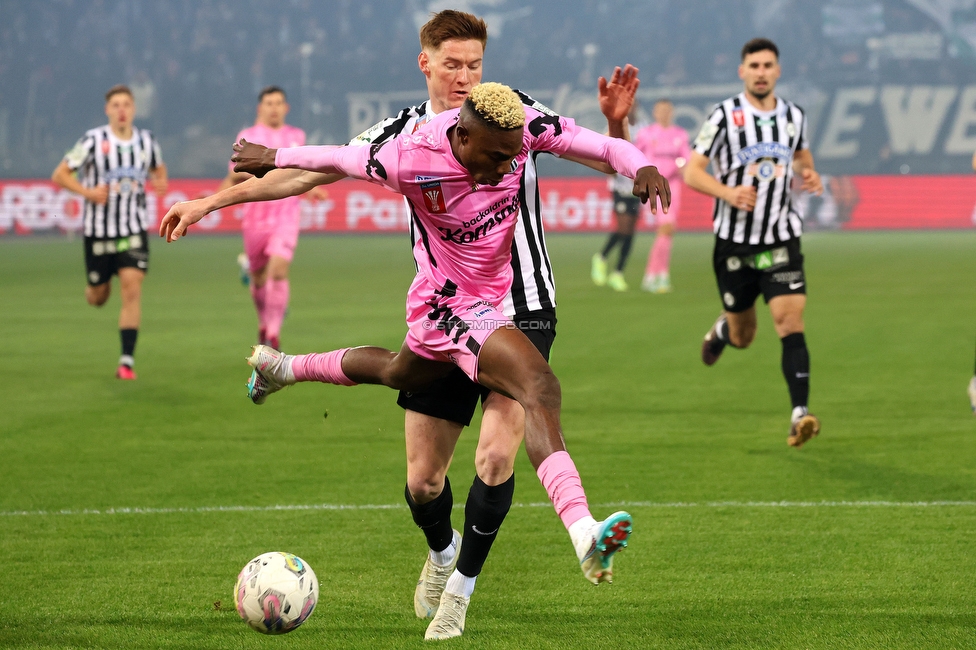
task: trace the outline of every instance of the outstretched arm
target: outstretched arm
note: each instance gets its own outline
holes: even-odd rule
[[[666,214],[670,206],[671,194],[668,182],[648,160],[645,155],[632,144],[622,139],[604,136],[587,129],[579,127],[567,149],[567,153],[607,163],[617,172],[635,181],[633,192],[644,203],[651,199],[651,211],[656,214],[657,202],[656,197],[660,197],[661,206]]]
[[[274,200],[300,195],[320,185],[328,184],[344,178],[344,175],[326,174],[294,169],[273,170],[261,178],[252,177],[240,183],[231,185],[208,197],[174,204],[163,218],[160,224],[159,234],[169,242],[173,241],[186,234],[187,228],[215,210],[247,202]]]

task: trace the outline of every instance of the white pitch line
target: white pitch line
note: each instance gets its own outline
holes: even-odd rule
[[[141,507],[124,507],[100,509],[81,509],[0,511],[0,516],[7,517],[151,514],[179,514],[239,512],[376,510],[404,509],[405,505],[393,504],[296,504],[292,505],[253,506],[212,506],[165,508]],[[947,507],[976,507],[976,501],[877,501],[770,501],[661,502],[631,501],[596,504],[596,508],[653,508],[662,509],[695,508],[920,508]],[[552,507],[549,502],[513,503],[514,508],[529,508]],[[456,504],[454,508],[463,508],[464,504]]]

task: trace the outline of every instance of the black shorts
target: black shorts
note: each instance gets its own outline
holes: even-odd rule
[[[120,268],[136,268],[144,272],[148,272],[149,258],[148,236],[145,232],[131,236],[114,239],[97,239],[85,237],[84,242],[86,270],[88,285],[95,286],[109,282],[112,276],[117,274]]]
[[[469,426],[480,398],[483,401],[491,391],[484,387],[470,380],[460,368],[454,367],[449,373],[423,392],[400,392],[396,403],[404,409]],[[548,361],[555,334],[556,317],[554,308],[525,313],[513,318],[514,323],[530,340]]]
[[[807,293],[800,239],[793,239],[779,246],[766,250],[751,251],[747,254],[730,254],[727,245],[717,239],[713,260],[720,298],[726,311],[736,313],[746,311],[754,305],[760,292],[767,303],[776,296]]]
[[[617,214],[623,214],[631,216],[639,216],[641,203],[639,198],[629,194],[624,194],[614,191],[613,194],[614,212]]]

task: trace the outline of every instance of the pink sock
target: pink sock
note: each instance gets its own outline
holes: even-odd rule
[[[269,279],[266,284],[266,297],[265,318],[266,334],[267,338],[272,339],[279,337],[282,324],[289,300],[290,292],[290,285],[288,280],[273,280]]]
[[[266,317],[265,313],[266,309],[266,285],[258,286],[253,281],[250,285],[251,293],[258,317],[259,329],[266,330]]]
[[[346,386],[358,385],[346,376],[342,370],[341,363],[343,357],[350,348],[345,348],[325,353],[315,353],[303,355],[296,355],[292,363],[292,370],[297,382],[314,381]]]
[[[537,470],[537,474],[546,489],[557,513],[567,529],[574,523],[584,517],[591,516],[579,474],[568,452],[560,451],[552,454],[545,459]]]
[[[669,272],[669,268],[673,239],[672,235],[657,234],[649,259],[646,274],[649,275],[658,275]]]

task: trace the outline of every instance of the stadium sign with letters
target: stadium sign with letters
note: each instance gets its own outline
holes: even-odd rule
[[[824,176],[825,194],[819,197],[802,194],[795,206],[805,217],[808,229],[959,229],[976,227],[976,185],[970,175],[919,176],[896,175],[892,176]],[[364,182],[348,180],[328,186],[325,200],[301,199],[301,228],[303,232],[377,233],[406,231],[408,221],[404,202],[398,195]],[[80,233],[83,226],[83,201],[79,196],[41,180],[0,181],[0,234],[26,234],[51,232]],[[605,178],[596,177],[543,178],[539,186],[545,228],[549,232],[605,232],[613,226],[612,203]],[[175,203],[208,195],[217,190],[220,180],[171,180],[167,193],[162,197],[147,192],[147,210],[152,230],[166,210]],[[711,231],[712,200],[685,187],[678,227],[684,231]],[[236,206],[212,213],[193,228],[196,232],[239,233],[243,208]],[[645,228],[654,228],[654,217],[645,206],[642,223]],[[926,197],[922,200],[907,200],[903,197]]]

